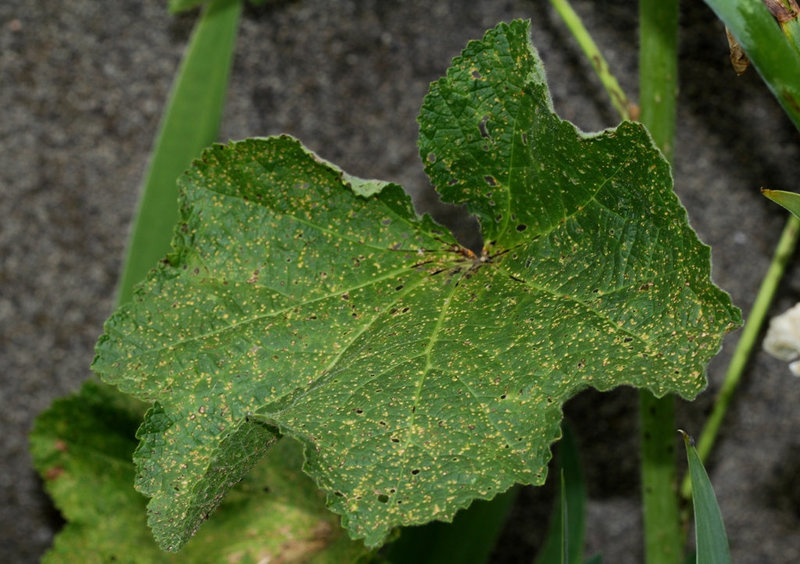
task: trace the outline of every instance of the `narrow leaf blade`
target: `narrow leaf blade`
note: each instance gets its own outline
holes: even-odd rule
[[[800,218],[800,194],[786,191],[777,190],[773,190],[762,188],[761,192],[765,196],[783,207],[797,217]]]
[[[727,564],[731,562],[727,537],[721,513],[709,478],[689,436],[682,432],[686,449],[692,485],[692,494],[694,511],[696,542],[696,563],[701,564]]]
[[[203,11],[193,32],[182,62],[173,84],[168,103],[161,122],[146,176],[118,290],[117,302],[121,303],[130,300],[133,288],[167,251],[177,216],[178,191],[175,180],[208,145],[215,141],[223,111],[241,7],[241,0],[213,0]]]
[[[534,564],[553,564],[559,562],[570,564],[578,564],[582,562],[585,521],[586,486],[581,466],[576,438],[570,426],[565,422],[562,427],[563,435],[558,444],[557,466],[561,480],[560,494],[557,498],[551,517],[547,536]]]
[[[797,78],[800,74],[800,46],[784,34],[775,19],[761,0],[705,0],[708,4],[734,35],[752,63],[796,127],[800,130],[800,83]]]

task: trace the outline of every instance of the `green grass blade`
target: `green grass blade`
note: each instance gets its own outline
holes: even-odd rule
[[[731,31],[748,56],[750,60],[795,125],[800,130],[800,51],[794,41],[795,34],[784,32],[761,0],[706,0],[706,2]],[[784,26],[790,32],[792,26]]]
[[[133,287],[168,251],[173,229],[178,217],[176,180],[203,148],[215,141],[223,108],[242,0],[214,0],[205,9],[194,31],[172,89],[166,112],[163,116],[146,177],[117,295],[118,304],[130,300]]]
[[[792,213],[796,217],[800,218],[800,194],[781,190],[773,190],[762,188],[762,194],[771,200],[777,203]]]
[[[199,6],[203,4],[207,0],[169,0],[168,6],[170,13],[175,14],[182,12],[188,11]]]
[[[720,510],[710,481],[690,437],[681,430],[685,443],[692,485],[692,492],[695,523],[696,545],[696,563],[701,564],[727,564],[731,562],[727,537]]]
[[[570,427],[566,424],[562,426],[563,434],[558,447],[558,473],[561,477],[561,494],[557,500],[552,515],[547,538],[535,561],[535,564],[548,564],[563,563],[576,564],[582,562],[585,519],[586,485],[582,471],[576,439]]]

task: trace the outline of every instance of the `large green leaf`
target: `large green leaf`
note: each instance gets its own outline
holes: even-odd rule
[[[150,497],[149,520],[160,546],[176,551],[279,431],[305,444],[305,470],[328,495],[328,503],[354,537],[378,546],[394,526],[448,519],[476,498],[489,498],[517,483],[543,483],[551,443],[558,438],[562,403],[588,385],[604,390],[625,384],[692,398],[705,386],[704,365],[718,349],[722,335],[740,322],[740,313],[709,279],[709,249],[698,241],[672,188],[669,168],[642,126],[629,122],[598,135],[585,135],[554,115],[539,59],[529,41],[527,22],[500,25],[479,42],[471,42],[443,79],[433,85],[422,109],[420,147],[429,175],[446,200],[464,204],[479,217],[487,244],[483,255],[474,257],[428,217],[417,217],[406,194],[396,185],[353,178],[307,151],[291,137],[256,139],[211,148],[182,179],[183,201],[172,253],[148,278],[131,303],[113,314],[98,345],[94,369],[122,390],[156,404],[139,431],[137,488]],[[268,424],[255,435],[252,420]]]
[[[34,462],[54,500],[68,522],[44,562],[72,563],[131,562],[153,563],[186,562],[198,563],[279,561],[284,562],[352,562],[365,553],[364,545],[349,540],[338,525],[336,517],[325,510],[324,501],[312,481],[301,473],[302,453],[296,442],[283,441],[231,492],[191,545],[179,556],[163,552],[154,541],[145,522],[145,499],[132,488],[135,470],[130,457],[136,445],[134,430],[143,413],[142,406],[111,389],[88,381],[78,394],[58,401],[38,419],[31,438]]]

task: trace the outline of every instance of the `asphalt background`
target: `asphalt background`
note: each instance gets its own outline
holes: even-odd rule
[[[0,533],[0,562],[36,562],[61,524],[31,467],[26,438],[34,419],[54,399],[74,391],[87,376],[93,345],[109,312],[137,194],[166,96],[196,15],[169,17],[161,0],[65,0],[56,4],[41,1],[5,0],[0,5]],[[429,188],[416,153],[416,115],[429,82],[439,77],[465,44],[500,21],[520,17],[533,19],[533,38],[546,67],[557,112],[588,132],[615,125],[617,120],[595,76],[547,2],[530,0],[344,1],[298,0],[245,9],[220,140],[288,132],[352,174],[396,181],[418,195]],[[753,70],[738,79],[729,66],[723,28],[700,1],[685,1],[682,9],[680,99],[674,173],[678,192],[700,237],[712,247],[714,278],[747,313],[782,228],[785,214],[758,194],[759,186],[797,190],[798,135]],[[735,563],[787,563],[800,561],[800,385],[784,365],[759,352],[751,363],[708,466],[725,517]],[[622,389],[606,394],[584,392],[565,407],[578,430],[589,484],[587,555],[602,551],[608,563],[642,562],[636,427],[636,391]],[[636,101],[637,38],[634,1],[573,2],[629,96]],[[492,558],[496,562],[530,562],[545,531],[549,488],[525,491]],[[692,404],[680,403],[677,425],[698,434],[738,335],[734,333],[709,369],[710,388]],[[772,312],[780,312],[800,299],[800,267],[794,259]]]

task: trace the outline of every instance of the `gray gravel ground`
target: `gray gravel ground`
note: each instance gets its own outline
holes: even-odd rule
[[[87,376],[93,344],[112,305],[114,288],[139,187],[163,104],[195,16],[168,17],[162,1],[148,0],[33,2],[6,0],[0,4],[0,412],[0,497],[0,562],[35,562],[47,548],[60,522],[31,467],[26,437],[35,416],[56,398],[74,391]],[[245,11],[220,139],[289,132],[352,174],[395,180],[419,195],[428,187],[416,153],[416,114],[429,82],[439,77],[463,45],[503,19],[533,18],[534,40],[546,64],[557,111],[587,131],[615,125],[617,119],[573,41],[545,1],[296,0]],[[798,190],[794,177],[800,147],[796,133],[752,70],[738,79],[729,68],[722,26],[700,2],[685,2],[682,19],[681,88],[675,176],[676,188],[700,237],[713,247],[714,278],[747,313],[782,227],[784,214],[758,194],[758,186]],[[758,353],[750,366],[708,467],[726,519],[734,561],[744,564],[800,562],[800,385],[783,364]],[[607,394],[584,392],[566,406],[579,431],[589,484],[587,555],[602,550],[608,563],[642,562],[636,444],[636,392],[623,389]],[[574,1],[627,92],[636,98],[636,16],[633,1]],[[492,559],[497,562],[530,562],[544,533],[549,489],[526,490]],[[733,335],[709,370],[710,389],[695,402],[679,406],[678,425],[698,433],[737,337]],[[800,266],[794,261],[773,311],[781,311],[800,299]]]

